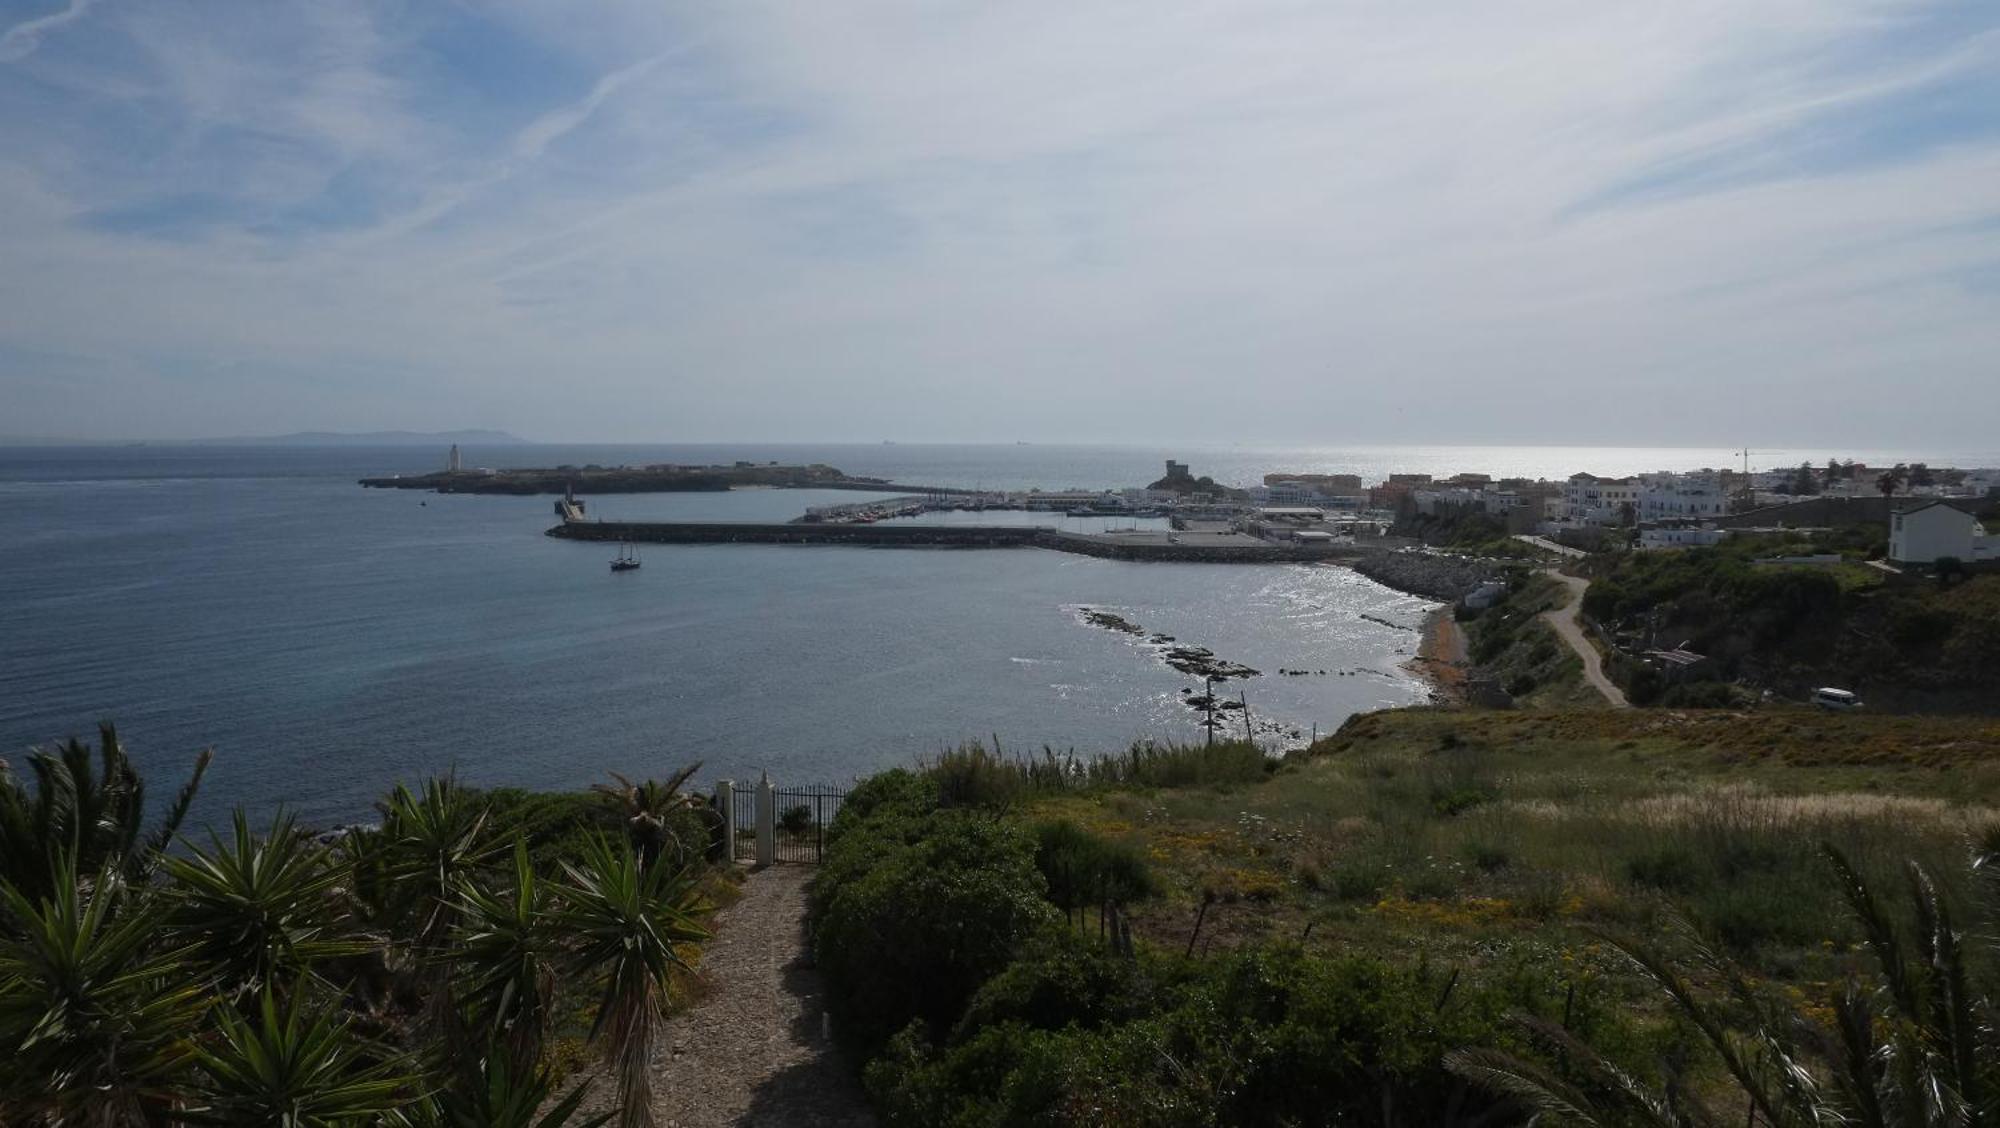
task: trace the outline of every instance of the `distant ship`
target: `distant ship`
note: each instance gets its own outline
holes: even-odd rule
[[[610,564],[610,569],[613,573],[638,569],[641,565],[635,549],[628,545],[621,544],[619,554]]]

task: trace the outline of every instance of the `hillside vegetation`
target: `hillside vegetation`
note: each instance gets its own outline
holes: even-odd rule
[[[1947,973],[1966,1002],[1994,968],[1942,920],[1967,918],[1979,899],[1966,859],[2000,849],[2000,726],[1976,718],[1832,717],[1805,711],[1504,711],[1413,709],[1360,716],[1308,751],[1267,769],[1241,747],[1157,749],[1100,764],[1005,760],[974,748],[867,782],[841,814],[813,902],[814,941],[837,1025],[888,1124],[1522,1124],[1538,1109],[1560,1124],[1742,1123],[1744,1103],[1769,1107],[1753,1124],[1827,1123],[1884,1076],[1849,1076],[1854,1091],[1787,1091],[1773,1046],[1827,1077],[1848,1068],[1827,1049],[1842,1022],[1863,1056],[1912,1052],[1895,1038],[1923,1038],[1983,1061],[1995,1050],[1984,1028],[1931,1029],[1925,1003]],[[1903,1017],[1854,1011],[1847,984],[1903,983],[1879,1005]],[[1971,1071],[1928,1075],[1924,1083],[1992,1098]],[[1897,946],[1919,936],[1930,958]],[[1911,911],[1915,926],[1883,923]]]
[[[1596,565],[1583,610],[1608,629],[1666,647],[1683,645],[1713,659],[1715,678],[1744,681],[1795,698],[1824,683],[1856,689],[1876,707],[2000,712],[2000,574],[1977,575],[1948,584],[1917,576],[1894,580],[1857,562],[1830,567],[1757,565],[1758,556],[1815,550],[1810,544],[1746,540],[1692,550],[1622,554]],[[1651,696],[1634,684],[1635,697]]]

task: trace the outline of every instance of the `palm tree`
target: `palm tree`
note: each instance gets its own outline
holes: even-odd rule
[[[681,794],[681,788],[700,770],[702,763],[697,761],[676,772],[665,781],[648,780],[638,784],[615,772],[610,774],[617,784],[595,784],[592,789],[613,799],[620,805],[626,820],[628,834],[644,865],[650,866],[661,857],[670,842],[674,848],[673,864],[678,867],[691,861],[686,848],[672,833],[668,822],[675,811],[700,805],[699,797]]]
[[[101,768],[93,770],[91,748],[73,738],[52,752],[37,750],[29,755],[28,766],[37,784],[33,795],[0,760],[0,877],[35,899],[53,894],[52,874],[59,856],[67,856],[78,873],[95,873],[110,864],[122,880],[140,884],[150,876],[186,815],[213,754],[207,749],[197,755],[193,771],[157,827],[142,838],[145,802],[144,783],[127,756],[112,724],[101,724],[98,751]]]
[[[1875,1128],[1976,1128],[2000,1124],[2000,1031],[1994,1020],[2000,995],[1976,977],[1993,964],[1968,957],[1964,939],[1929,874],[1913,862],[1905,867],[1914,908],[1907,930],[1895,927],[1877,895],[1845,856],[1829,847],[1825,849],[1876,966],[1871,979],[1852,978],[1830,1002],[1831,1024],[1811,1020],[1795,1003],[1759,994],[1743,970],[1696,944],[1695,962],[1721,980],[1722,994],[1700,987],[1674,963],[1635,941],[1613,941],[1645,975],[1658,984],[1714,1051],[1749,1110],[1750,1123],[1776,1127],[1861,1124]],[[1672,1074],[1664,1090],[1651,1088],[1563,1030],[1528,1019],[1529,1033],[1553,1047],[1570,1069],[1562,1077],[1498,1050],[1457,1051],[1446,1059],[1454,1072],[1518,1099],[1555,1122],[1589,1125],[1628,1124],[1680,1128],[1714,1123]],[[1989,841],[1974,861],[1975,875],[2000,892],[2000,843]]]
[[[190,1122],[221,1125],[272,1125],[287,1128],[354,1128],[375,1123],[421,1094],[416,1077],[397,1060],[367,1052],[325,1008],[308,1002],[306,989],[294,989],[283,1005],[275,992],[264,992],[254,1021],[220,1009],[216,1043],[199,1051],[199,1062],[207,1076],[201,1105],[185,1114]]]
[[[368,947],[339,935],[342,916],[337,892],[343,876],[329,854],[282,812],[274,817],[270,828],[261,838],[251,832],[241,807],[232,815],[233,836],[227,845],[211,833],[209,849],[195,848],[188,857],[168,859],[164,867],[171,880],[169,934],[186,943],[194,957],[216,970],[222,989],[235,997],[276,991],[310,970],[318,961],[363,952]]]
[[[652,1128],[650,1064],[658,1026],[663,1016],[670,979],[676,970],[691,971],[683,949],[707,937],[697,921],[703,905],[690,871],[660,865],[644,866],[635,851],[596,836],[587,842],[579,863],[563,862],[567,882],[558,888],[558,920],[571,945],[571,969],[580,978],[603,982],[591,1037],[602,1037],[617,1080],[621,1128]]]
[[[517,1077],[529,1075],[537,1067],[554,1003],[558,950],[550,893],[537,882],[525,843],[516,839],[512,885],[490,891],[477,881],[462,883],[449,960],[458,977],[457,993],[476,1025],[495,1047],[505,1048],[506,1066]]]
[[[1878,475],[1876,479],[1876,488],[1881,492],[1885,499],[1891,498],[1903,483],[1903,475],[1900,468],[1893,468]]]
[[[192,1049],[187,1036],[206,1008],[206,984],[190,972],[181,952],[158,946],[163,917],[157,900],[125,882],[110,864],[83,882],[68,857],[57,857],[50,895],[36,900],[13,882],[0,883],[0,1123],[119,1125],[151,1123],[158,1112],[179,1100]]]

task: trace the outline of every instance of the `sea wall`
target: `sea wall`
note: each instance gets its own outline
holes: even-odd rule
[[[1355,560],[1349,565],[1356,571],[1388,587],[1444,602],[1454,601],[1472,592],[1482,583],[1498,575],[1499,565],[1492,560],[1414,552],[1387,552],[1370,554]]]

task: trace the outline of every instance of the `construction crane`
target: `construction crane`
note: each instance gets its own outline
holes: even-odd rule
[[[1766,455],[1781,454],[1786,452],[1773,450],[1769,451],[1761,451],[1751,450],[1747,448],[1731,453],[1739,455],[1743,458],[1743,473],[1747,480],[1750,473],[1748,459],[1753,455]]]

